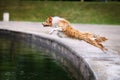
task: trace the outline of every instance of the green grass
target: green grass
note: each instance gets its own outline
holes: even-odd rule
[[[79,23],[96,24],[120,24],[120,3],[118,2],[110,2],[106,3],[100,2],[87,2],[83,3],[79,2],[66,2],[68,1],[63,2],[57,1],[58,2],[48,1],[50,2],[44,1],[21,1],[23,0],[15,1],[3,1],[1,0],[0,3],[0,20],[2,20],[2,16],[3,12],[9,12],[10,14],[10,20],[15,21],[36,21],[40,22],[45,21],[45,19],[49,16],[58,16],[66,18],[68,20],[73,23]]]

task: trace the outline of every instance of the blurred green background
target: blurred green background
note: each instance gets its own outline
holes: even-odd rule
[[[85,0],[83,1],[85,2],[77,1],[50,1],[32,0],[0,0],[0,20],[1,22],[2,18],[4,12],[9,12],[10,14],[10,20],[13,21],[32,21],[41,22],[45,21],[48,16],[59,16],[64,18],[68,20],[72,23],[77,23],[94,24],[115,24],[119,25],[120,23],[120,4],[119,0],[117,0],[113,2],[111,0],[107,2],[104,1],[106,0],[102,0],[98,1],[99,0],[94,1],[92,0],[88,2]]]

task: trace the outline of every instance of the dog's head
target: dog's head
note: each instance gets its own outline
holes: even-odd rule
[[[46,21],[41,24],[45,27],[50,26],[52,26],[52,17],[48,17]]]
[[[46,21],[41,24],[45,27],[60,27],[65,28],[69,26],[71,24],[66,20],[57,16],[53,17],[48,17]]]

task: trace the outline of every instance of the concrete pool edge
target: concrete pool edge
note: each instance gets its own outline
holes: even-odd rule
[[[102,52],[98,49],[92,46],[87,44],[82,41],[74,40],[66,38],[65,39],[56,37],[54,35],[52,36],[45,33],[37,32],[39,31],[34,31],[34,29],[29,30],[28,28],[24,29],[25,27],[24,25],[22,28],[17,25],[12,25],[15,24],[19,24],[21,23],[10,22],[10,26],[9,23],[8,21],[8,24],[2,25],[2,29],[0,24],[0,29],[3,30],[11,32],[19,33],[25,35],[21,35],[22,37],[26,37],[27,40],[31,42],[31,40],[34,39],[32,42],[34,45],[34,41],[40,41],[42,42],[40,43],[47,44],[43,47],[50,49],[50,51],[46,50],[46,52],[59,53],[57,54],[64,53],[65,53],[65,55],[61,54],[70,60],[67,60],[74,65],[79,65],[76,67],[77,69],[76,73],[73,73],[76,75],[78,70],[81,72],[85,79],[86,80],[119,80],[120,78],[119,73],[120,73],[119,69],[120,71],[120,57],[113,54],[106,54]],[[64,61],[59,56],[61,55],[57,55],[57,58],[62,61]],[[77,80],[81,80],[79,79],[81,78],[77,77]],[[53,45],[53,49],[52,49],[51,45]],[[39,42],[35,44],[39,44],[40,42]],[[51,52],[55,50],[57,51],[53,52]],[[52,55],[56,57],[54,54]],[[31,25],[30,23],[29,27]],[[66,62],[63,63],[66,64]],[[17,27],[12,27],[15,26]],[[49,44],[50,46],[48,46]],[[27,24],[28,26],[28,23]],[[43,39],[40,39],[41,38]],[[46,39],[48,40],[45,40]],[[81,45],[78,45],[79,44]],[[80,75],[77,75],[78,76]]]
[[[9,30],[1,29],[0,28],[0,33],[2,33],[14,36],[18,36],[20,40],[21,39],[27,40],[27,42],[31,42],[32,39],[32,45],[35,41],[36,43],[36,38],[38,41],[38,38],[40,42],[37,42],[38,45],[40,43],[44,44],[44,47],[45,52],[49,53],[53,53],[52,56],[54,59],[59,60],[59,62],[63,63],[63,67],[64,66],[68,68],[70,68],[72,67],[68,67],[72,64],[73,67],[72,68],[75,67],[73,68],[75,69],[71,69],[71,71],[68,71],[75,75],[72,76],[74,77],[78,80],[82,80],[83,78],[80,78],[82,77],[78,74],[81,74],[81,70],[82,71],[82,75],[84,78],[86,80],[96,80],[95,74],[93,72],[90,67],[84,59],[76,54],[77,53],[73,50],[68,46],[67,46],[60,41],[57,40],[53,38],[51,38],[46,35],[46,36],[42,34],[43,35],[38,35],[29,33],[19,32]],[[62,58],[66,58],[68,62],[69,61],[71,62],[67,63],[66,62],[66,61]],[[43,46],[41,45],[40,45],[42,48],[43,50]],[[55,50],[55,49],[59,49],[60,50]],[[77,59],[72,59],[72,58],[76,58]],[[56,51],[53,51],[54,50]]]

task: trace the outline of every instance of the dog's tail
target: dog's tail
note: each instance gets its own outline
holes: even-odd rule
[[[95,39],[96,41],[97,42],[101,42],[99,43],[104,42],[107,40],[109,40],[105,37],[98,36],[94,38],[97,38]]]

